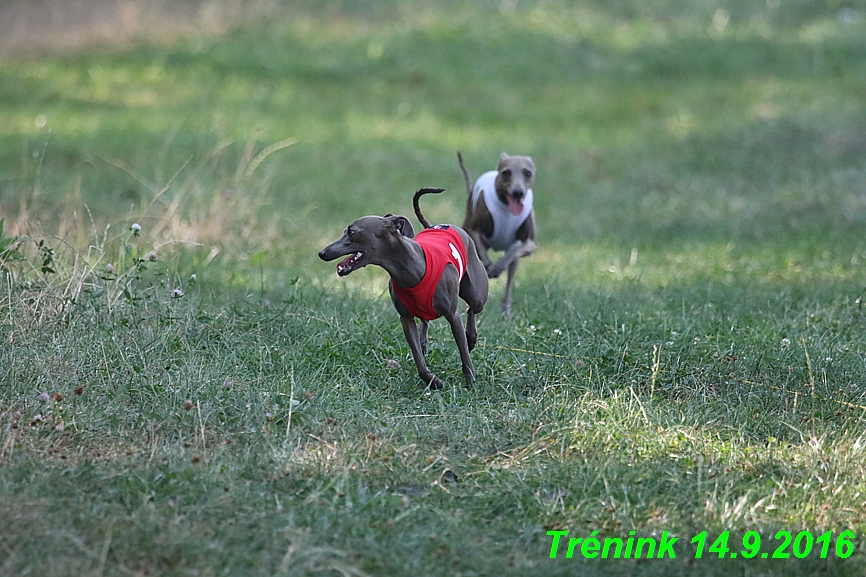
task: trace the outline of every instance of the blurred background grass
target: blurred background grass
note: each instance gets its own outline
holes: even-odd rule
[[[542,250],[535,261],[571,259],[583,249],[628,262],[633,252],[705,254],[706,267],[724,253],[774,259],[859,260],[866,205],[864,167],[866,152],[866,43],[864,2],[819,1],[661,2],[357,2],[240,3],[236,2],[126,3],[126,27],[116,26],[122,42],[108,50],[102,33],[71,45],[49,25],[4,53],[0,91],[0,210],[10,232],[67,233],[75,210],[79,236],[91,235],[85,204],[98,228],[121,217],[144,218],[153,207],[175,206],[173,222],[159,227],[157,242],[178,238],[229,251],[238,239],[264,250],[270,263],[308,268],[315,248],[360,214],[410,211],[409,196],[420,185],[446,186],[450,192],[428,208],[433,219],[456,222],[462,218],[464,192],[453,152],[462,148],[474,175],[492,166],[501,151],[534,155],[539,166],[538,209]],[[4,7],[29,6],[53,22],[67,19],[58,5],[13,3]],[[288,140],[298,142],[267,157],[250,170],[250,161],[267,146]]]

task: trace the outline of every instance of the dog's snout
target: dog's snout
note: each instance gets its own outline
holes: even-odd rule
[[[327,255],[327,247],[319,251],[318,254],[319,258],[325,261],[327,261],[328,260]]]
[[[512,190],[512,195],[515,199],[519,200],[522,199],[525,195],[525,191],[521,188],[516,188]]]

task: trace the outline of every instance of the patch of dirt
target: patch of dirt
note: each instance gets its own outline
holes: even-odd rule
[[[167,41],[187,33],[199,31],[210,34],[218,34],[235,24],[270,13],[276,8],[273,0],[24,0],[0,0],[0,54],[30,55],[83,49],[106,45],[119,46],[136,40]]]

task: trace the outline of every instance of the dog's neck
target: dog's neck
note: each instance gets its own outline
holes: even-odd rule
[[[401,287],[410,288],[417,286],[426,275],[426,258],[422,247],[410,238],[400,237],[397,241],[390,244],[388,249],[376,263],[387,271],[394,283]]]

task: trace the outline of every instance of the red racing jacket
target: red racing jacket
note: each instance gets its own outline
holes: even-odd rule
[[[433,308],[433,296],[446,266],[449,262],[454,265],[461,281],[465,272],[466,250],[462,239],[456,230],[446,225],[438,225],[420,231],[414,239],[422,248],[425,256],[426,264],[425,277],[414,287],[408,288],[400,287],[391,280],[391,286],[396,296],[414,316],[428,321],[436,319],[440,316]]]

